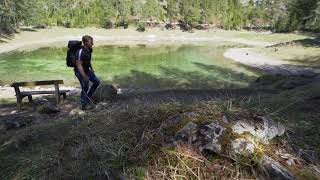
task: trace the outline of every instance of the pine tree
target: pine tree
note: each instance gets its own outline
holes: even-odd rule
[[[160,20],[164,21],[164,11],[158,0],[147,0],[143,7],[143,9],[144,17],[148,19],[151,18],[156,18],[156,20]]]

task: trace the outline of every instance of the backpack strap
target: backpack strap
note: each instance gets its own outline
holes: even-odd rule
[[[81,48],[79,51],[78,57],[77,60],[82,60],[80,59],[82,54],[83,49]]]

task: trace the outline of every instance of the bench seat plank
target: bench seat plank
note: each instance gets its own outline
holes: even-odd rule
[[[25,91],[21,92],[21,95],[24,96],[32,95],[41,94],[55,94],[55,91]],[[70,91],[71,90],[59,90],[59,94],[64,94]]]
[[[40,81],[24,82],[16,82],[11,85],[12,86],[16,85],[20,87],[31,86],[46,85],[52,85],[56,83],[59,84],[64,84],[63,80],[47,80],[45,81]]]

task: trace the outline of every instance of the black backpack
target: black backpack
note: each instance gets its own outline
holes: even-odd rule
[[[73,40],[74,41],[69,41],[68,44],[68,48],[66,60],[66,65],[69,67],[74,67],[76,66],[76,62],[75,62],[77,57],[77,53],[80,48],[81,50],[82,43],[81,41]]]

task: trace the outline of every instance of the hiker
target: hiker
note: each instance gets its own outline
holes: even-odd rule
[[[83,46],[77,51],[77,55],[74,68],[75,74],[79,81],[82,89],[81,94],[81,105],[82,109],[86,110],[93,109],[94,107],[94,103],[92,99],[92,96],[99,85],[100,81],[96,76],[92,67],[91,62],[92,49],[93,43],[93,38],[90,36],[86,35],[82,37]],[[92,83],[91,87],[89,87],[89,81],[93,82]]]

